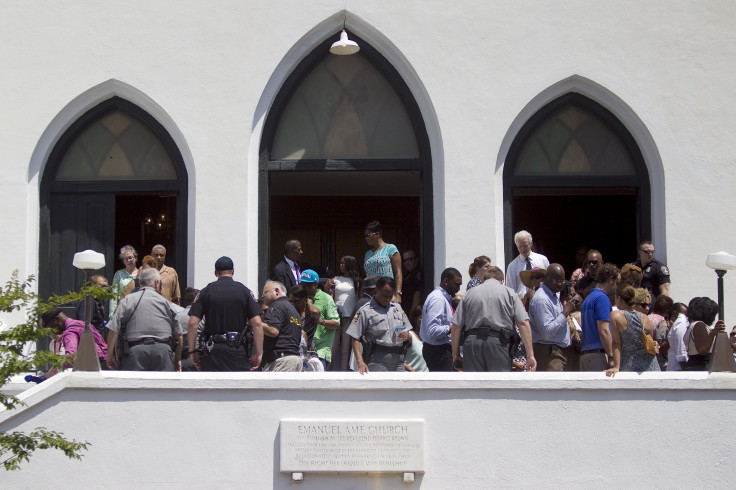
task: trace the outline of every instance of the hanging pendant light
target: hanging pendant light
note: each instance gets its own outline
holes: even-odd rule
[[[340,35],[340,40],[336,41],[331,45],[330,52],[337,55],[351,55],[356,53],[361,49],[356,42],[348,39],[348,33],[343,29]]]

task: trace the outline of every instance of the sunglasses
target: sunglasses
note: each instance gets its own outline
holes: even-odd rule
[[[730,335],[730,337],[736,337],[736,332],[731,332]]]
[[[644,308],[649,308],[651,305],[651,303],[639,303],[639,307],[640,306]]]
[[[599,260],[588,260],[587,263],[590,264],[598,264],[599,262]]]
[[[652,255],[655,253],[655,250],[646,250],[640,249],[640,251],[647,254]]]

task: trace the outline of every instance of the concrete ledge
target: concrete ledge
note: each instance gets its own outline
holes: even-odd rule
[[[76,372],[68,370],[38,385],[33,385],[16,395],[25,405],[13,411],[0,410],[0,423],[65,390],[133,390],[224,391],[240,390],[255,391],[323,391],[332,392],[371,391],[481,390],[542,391],[628,391],[632,390],[701,391],[736,391],[736,373],[679,372],[649,373],[619,373],[613,378],[606,377],[604,373],[588,372],[562,373],[370,373],[363,375],[356,373],[265,373],[261,372],[215,373],[196,372],[174,373],[121,371]]]
[[[99,468],[136,468],[132,471],[109,472],[105,485],[111,488],[152,487],[200,488],[203,482],[216,488],[292,488],[291,474],[280,472],[280,423],[288,419],[333,420],[423,420],[425,471],[410,488],[446,488],[461,485],[465,488],[541,488],[563,485],[567,488],[614,487],[620,488],[713,486],[728,489],[732,479],[728,458],[733,454],[736,429],[727,418],[736,408],[736,373],[622,373],[611,379],[600,373],[372,373],[364,376],[353,373],[189,373],[77,372],[66,371],[18,395],[26,405],[14,411],[0,411],[0,431],[27,430],[42,426],[91,443],[83,463],[71,462],[57,452],[41,451],[23,471],[7,476],[9,488],[47,488],[58,484],[58,474],[73,474],[81,487],[99,484]],[[408,488],[399,476],[312,472],[304,474],[301,489],[350,488]],[[691,451],[677,451],[686,443]]]

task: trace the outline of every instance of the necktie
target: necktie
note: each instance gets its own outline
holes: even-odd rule
[[[526,270],[532,270],[532,265],[530,257],[526,257]]]
[[[299,267],[295,262],[294,266],[296,274],[296,282],[298,285],[301,281],[300,280],[300,271]]]

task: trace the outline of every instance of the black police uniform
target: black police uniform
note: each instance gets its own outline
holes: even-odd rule
[[[277,358],[287,356],[298,356],[301,337],[301,326],[298,313],[294,307],[285,296],[275,300],[266,311],[264,318],[264,323],[279,330],[279,333],[277,337],[264,336],[263,355],[263,363],[269,363],[274,362]]]
[[[246,371],[250,369],[248,354],[242,345],[238,346],[232,345],[235,336],[245,328],[248,320],[260,315],[260,307],[249,289],[229,276],[222,276],[200,291],[199,299],[192,305],[189,315],[205,320],[203,345],[209,344],[212,348],[200,362],[201,371]]]
[[[659,288],[661,284],[671,283],[670,272],[667,266],[654,258],[646,267],[643,267],[640,260],[638,260],[633,264],[638,267],[642,268],[643,278],[642,277],[641,287],[647,289],[654,298],[658,297],[660,293]]]

